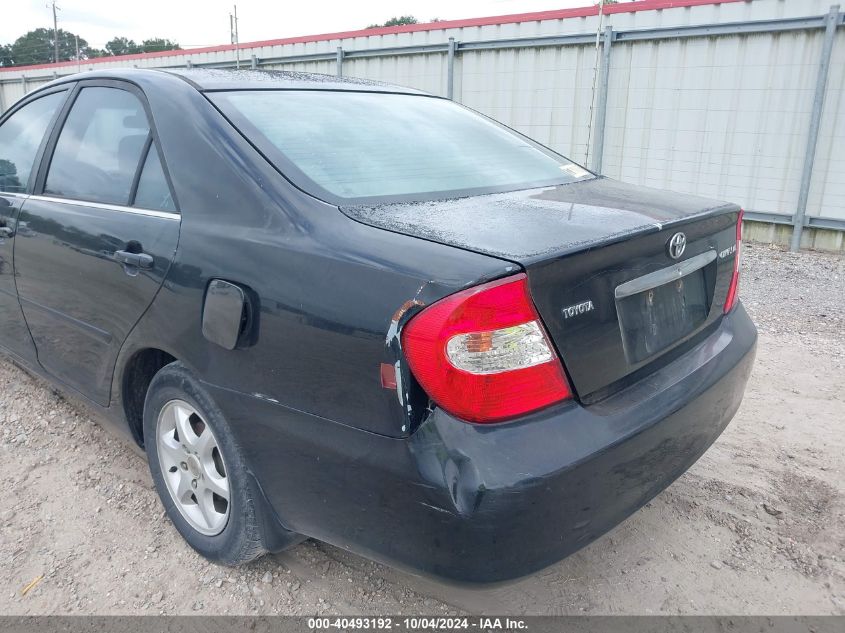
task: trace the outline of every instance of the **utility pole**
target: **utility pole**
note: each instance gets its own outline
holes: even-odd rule
[[[595,48],[595,56],[593,72],[590,107],[589,114],[587,136],[585,150],[584,165],[589,165],[590,150],[594,118],[594,111],[596,104],[596,90],[599,73],[601,35],[603,30],[603,24],[605,0],[599,0],[598,4],[598,24],[596,33]],[[608,40],[606,39],[603,47],[607,52],[608,48]]]
[[[51,5],[46,5],[49,9],[52,5],[53,20],[54,26],[54,63],[58,63],[58,59],[59,55],[58,51],[59,49],[58,37],[57,18],[57,11],[62,9],[56,6],[55,0],[53,0]]]
[[[79,73],[81,67],[80,60],[80,55],[79,46],[78,35],[75,35],[75,45],[76,51],[77,69]]]
[[[237,5],[234,5],[234,14],[229,13],[230,23],[230,41],[235,46],[236,58],[236,68],[240,69],[239,48],[238,24]]]

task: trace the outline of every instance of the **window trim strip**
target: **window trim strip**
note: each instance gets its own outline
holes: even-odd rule
[[[150,130],[145,141],[138,164],[133,179],[130,190],[129,202],[129,206],[135,205],[138,189],[153,143],[153,138],[152,131]],[[165,178],[165,183],[169,188],[169,184]],[[162,172],[164,171],[162,166]]]
[[[93,202],[75,199],[38,195],[31,195],[26,198],[33,200],[61,204],[72,206],[80,206],[98,209],[114,211],[172,220],[181,220],[181,214],[177,213],[111,204]]]

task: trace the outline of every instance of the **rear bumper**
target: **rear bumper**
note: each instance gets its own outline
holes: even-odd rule
[[[571,554],[625,519],[687,470],[720,435],[738,408],[753,362],[757,332],[741,304],[698,346],[649,377],[595,405],[563,404],[516,422],[487,426],[465,424],[438,410],[408,439],[386,438],[273,405],[250,396],[211,388],[236,431],[249,463],[273,509],[289,529],[400,567],[456,581],[482,583],[507,580],[534,572]]]

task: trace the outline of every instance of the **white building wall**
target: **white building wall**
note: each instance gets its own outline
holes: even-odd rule
[[[616,46],[612,56],[605,148],[604,170],[609,176],[653,187],[690,191],[714,198],[741,201],[747,210],[792,213],[797,200],[823,33],[817,30],[776,34],[748,35],[638,43]]]

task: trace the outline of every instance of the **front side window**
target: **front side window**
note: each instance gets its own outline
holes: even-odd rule
[[[82,200],[127,205],[135,175],[150,131],[145,111],[139,99],[129,91],[114,88],[90,87],[81,90],[72,107],[59,136],[47,175],[44,193]]]
[[[65,92],[61,91],[41,97],[23,106],[8,118],[0,127],[0,192],[25,193],[39,147],[56,112],[65,97]]]
[[[399,199],[429,199],[440,197],[513,190],[571,182],[593,175],[561,156],[468,109],[444,99],[415,95],[329,91],[256,90],[208,93],[211,100],[285,175],[311,194],[335,202]]]

